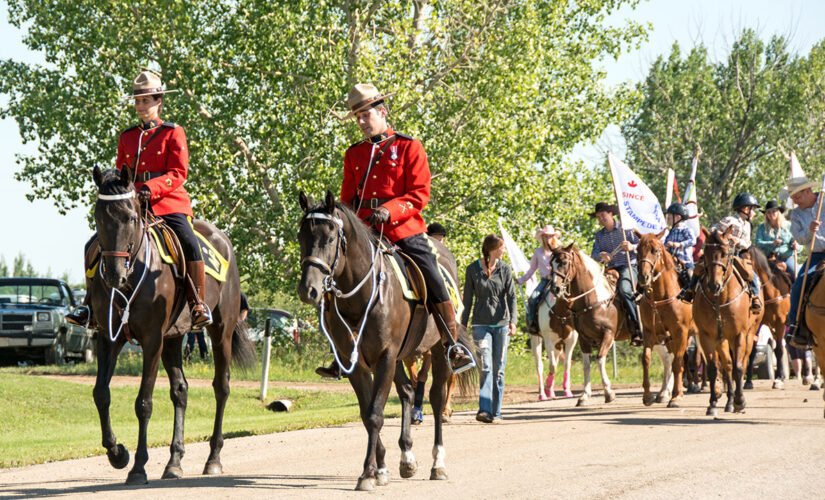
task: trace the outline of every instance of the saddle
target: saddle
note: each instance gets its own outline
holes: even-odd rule
[[[416,302],[422,303],[426,303],[427,297],[427,292],[423,274],[420,269],[414,261],[397,247],[384,240],[380,241],[380,250],[386,255],[390,256],[391,267],[402,285],[405,299]]]

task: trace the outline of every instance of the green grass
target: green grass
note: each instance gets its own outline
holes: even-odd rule
[[[9,467],[102,454],[100,427],[91,386],[46,378],[0,373],[0,435],[0,467]],[[233,388],[227,404],[224,423],[224,434],[228,437],[269,433],[339,424],[359,420],[357,400],[352,393],[330,393],[277,389],[270,389],[267,403],[259,402],[257,389]],[[137,436],[137,421],[134,411],[137,386],[112,387],[111,414],[115,435],[130,451],[135,449]],[[190,388],[186,416],[186,442],[209,440],[213,423],[215,402],[211,388]],[[166,389],[155,390],[153,414],[149,427],[149,446],[168,446],[172,432],[173,408]],[[289,413],[273,413],[264,407],[274,399],[289,399],[295,401]],[[397,398],[391,398],[386,410],[386,416],[400,416],[400,405]]]

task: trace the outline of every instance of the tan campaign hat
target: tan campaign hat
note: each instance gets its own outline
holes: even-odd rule
[[[345,119],[352,117],[358,112],[366,108],[376,106],[388,98],[394,95],[394,93],[386,94],[381,94],[375,86],[371,84],[357,84],[352,87],[348,94],[347,101],[350,111],[345,117]]]
[[[178,89],[170,90],[165,90],[159,75],[151,71],[143,71],[133,81],[133,94],[125,97],[125,99],[134,98],[143,95],[154,95],[178,92],[180,91]]]

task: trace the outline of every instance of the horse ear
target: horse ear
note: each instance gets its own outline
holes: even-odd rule
[[[128,166],[124,165],[121,169],[120,175],[120,179],[121,183],[125,186],[130,186],[134,177],[132,170]]]
[[[335,210],[335,198],[331,191],[327,190],[325,201],[326,205],[327,211],[331,213]]]
[[[103,181],[103,178],[101,169],[97,166],[96,165],[93,169],[93,179],[95,184],[98,188],[102,185]]]
[[[664,229],[661,231],[656,235],[657,239],[661,240],[663,238],[667,231],[668,230]]]
[[[640,238],[642,237],[642,233],[639,232],[637,228],[634,228],[633,231],[638,238]]]
[[[309,208],[310,202],[310,201],[306,195],[303,191],[300,191],[299,196],[299,204],[301,208],[304,212],[307,212]]]
[[[572,242],[571,244],[566,247],[565,246],[565,251],[569,252],[573,251],[574,245],[575,247],[575,242]]]

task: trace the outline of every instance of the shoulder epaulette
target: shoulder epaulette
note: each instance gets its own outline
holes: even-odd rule
[[[414,140],[414,138],[412,136],[405,134],[397,132],[395,134],[400,137],[403,138],[410,140]]]
[[[171,122],[163,121],[161,125],[165,127],[174,128],[180,127],[179,126],[179,125],[173,122]]]
[[[362,140],[352,144],[348,149],[350,149],[363,143],[367,140],[365,139],[363,140]]]
[[[124,130],[122,133],[128,132],[134,129],[140,128],[139,127],[139,125],[135,125],[135,126],[130,127]]]

